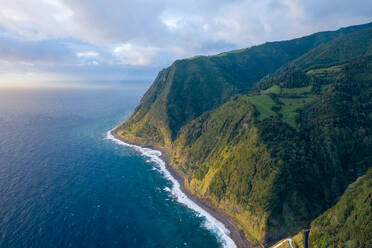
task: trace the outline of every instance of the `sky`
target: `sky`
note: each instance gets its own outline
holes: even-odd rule
[[[367,0],[221,0],[62,0],[0,0],[0,83],[7,84],[17,83],[44,82],[129,80],[152,80],[159,70],[168,66],[175,60],[197,55],[211,55],[230,50],[244,48],[270,41],[283,40],[294,38],[325,30],[333,30],[346,26],[372,22],[372,1]]]

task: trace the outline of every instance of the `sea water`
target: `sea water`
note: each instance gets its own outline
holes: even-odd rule
[[[232,245],[227,237],[223,226],[205,214],[201,214],[190,208],[190,203],[182,202],[174,191],[174,183],[165,176],[158,161],[145,156],[137,149],[116,143],[107,138],[107,131],[127,119],[150,84],[138,83],[127,83],[103,84],[98,87],[84,87],[0,89],[0,247],[218,247]]]

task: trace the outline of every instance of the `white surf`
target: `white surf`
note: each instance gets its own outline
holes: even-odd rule
[[[113,141],[118,144],[132,148],[140,153],[149,159],[145,161],[155,163],[159,167],[160,171],[164,177],[171,181],[173,185],[169,192],[176,197],[177,201],[185,205],[189,208],[195,211],[199,215],[205,218],[204,224],[206,228],[212,231],[217,235],[218,239],[222,244],[226,248],[236,248],[235,242],[231,239],[230,235],[230,231],[226,228],[224,224],[215,218],[205,210],[190,199],[182,191],[179,182],[175,179],[167,169],[164,161],[160,158],[161,154],[161,151],[155,150],[148,148],[144,148],[139,146],[126,143],[116,138],[112,133],[111,129],[107,134],[106,138]]]

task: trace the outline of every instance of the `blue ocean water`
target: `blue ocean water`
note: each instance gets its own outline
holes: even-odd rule
[[[127,118],[136,106],[149,84],[126,84],[113,84],[106,87],[38,88],[30,89],[0,89],[0,247],[188,247],[220,247],[216,235],[205,228],[203,219],[178,201],[165,189],[171,187],[171,183],[137,152],[106,139],[106,132]]]

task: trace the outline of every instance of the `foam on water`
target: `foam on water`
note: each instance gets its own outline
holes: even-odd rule
[[[113,141],[118,144],[132,148],[140,153],[144,156],[148,158],[145,162],[151,162],[157,164],[159,167],[160,171],[164,177],[171,181],[173,185],[169,192],[176,197],[177,201],[185,205],[189,208],[197,212],[201,216],[205,218],[204,224],[206,228],[214,232],[217,236],[223,247],[230,248],[236,248],[236,245],[229,235],[230,231],[226,228],[224,224],[219,221],[206,211],[186,196],[182,191],[179,183],[171,174],[167,169],[164,161],[159,157],[162,155],[161,151],[155,150],[148,148],[144,148],[139,146],[126,143],[120,140],[115,138],[112,134],[112,130],[107,132],[106,138]]]

